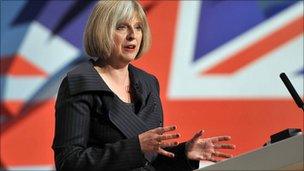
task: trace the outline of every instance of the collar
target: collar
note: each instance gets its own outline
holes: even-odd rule
[[[95,57],[91,57],[90,60],[86,61],[87,62],[82,63],[75,68],[69,72],[67,73],[68,83],[70,88],[70,92],[72,96],[73,95],[89,91],[102,91],[106,92],[113,93],[112,91],[107,85],[104,80],[103,80],[95,69],[93,63],[97,61],[99,59]],[[132,89],[133,88],[134,92],[138,94],[142,94],[142,85],[139,78],[138,73],[138,69],[137,68],[130,64],[129,64],[128,68],[130,76],[131,84]]]

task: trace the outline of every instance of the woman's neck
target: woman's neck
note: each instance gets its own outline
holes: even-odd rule
[[[128,72],[128,65],[125,66],[121,68],[115,68],[110,65],[108,65],[101,67],[97,66],[97,71],[102,75],[111,78],[112,81],[119,84],[124,82],[129,73]]]
[[[94,67],[97,71],[101,77],[112,91],[123,101],[129,103],[131,102],[130,85],[130,81],[128,68],[129,64],[125,65],[119,67],[107,64],[107,65],[100,66],[102,65],[95,65]]]

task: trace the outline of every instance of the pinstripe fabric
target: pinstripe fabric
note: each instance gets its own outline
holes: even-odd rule
[[[130,65],[129,69],[131,80],[131,86],[134,97],[135,109],[135,113],[112,92],[95,70],[91,62],[88,62],[80,65],[68,73],[62,82],[58,94],[56,104],[56,122],[54,142],[52,147],[55,153],[56,170],[81,170],[83,169],[96,170],[191,170],[192,167],[197,167],[199,162],[188,161],[184,154],[184,143],[175,148],[167,149],[176,153],[176,157],[171,159],[160,156],[155,158],[141,152],[138,136],[139,134],[156,127],[162,126],[163,118],[161,104],[159,97],[159,90],[158,83],[155,77]],[[147,165],[147,157],[150,162]]]

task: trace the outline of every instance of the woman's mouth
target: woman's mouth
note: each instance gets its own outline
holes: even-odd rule
[[[134,52],[136,48],[136,46],[134,45],[127,45],[123,47],[126,52]]]

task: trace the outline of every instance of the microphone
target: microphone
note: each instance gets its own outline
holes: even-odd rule
[[[288,128],[284,130],[270,136],[270,140],[263,145],[264,146],[266,146],[277,142],[297,135],[302,135],[301,129],[297,128]],[[294,88],[292,84],[285,73],[281,73],[280,76],[281,79],[285,85],[289,92],[293,98],[298,107],[302,109],[304,112],[304,104],[302,100]]]
[[[280,76],[281,79],[285,85],[289,92],[293,98],[298,107],[302,109],[304,112],[304,104],[302,100],[298,94],[290,81],[285,73],[281,73]]]

